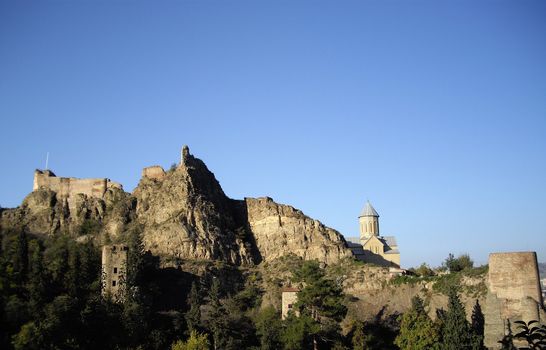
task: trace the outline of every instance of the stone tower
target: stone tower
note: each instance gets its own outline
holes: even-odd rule
[[[360,233],[360,241],[363,243],[373,236],[379,236],[379,216],[378,214],[369,201],[368,200],[359,217]]]
[[[489,349],[501,349],[500,340],[510,331],[514,334],[518,332],[516,321],[523,321],[538,320],[545,325],[546,314],[543,305],[536,252],[505,252],[503,253],[491,253],[489,256],[488,289],[484,311],[485,318],[484,345]],[[525,345],[516,341],[515,345],[519,347]]]
[[[127,271],[128,247],[124,245],[104,245],[102,251],[102,296],[116,302],[120,302],[124,301],[126,294],[126,281]]]

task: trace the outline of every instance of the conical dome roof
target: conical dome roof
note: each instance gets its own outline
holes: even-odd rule
[[[373,207],[369,201],[367,201],[367,202],[361,213],[359,217],[367,217],[371,216],[374,217],[379,217],[378,213],[377,212]]]

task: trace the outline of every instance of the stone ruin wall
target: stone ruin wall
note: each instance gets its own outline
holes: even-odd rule
[[[528,322],[532,320],[537,320],[544,324],[546,315],[543,308],[543,301],[541,291],[536,252],[515,252],[511,253],[490,253],[489,260],[488,291],[485,308],[485,346],[491,349],[501,349],[501,344],[497,343],[507,334],[509,323],[512,334],[517,333],[517,326],[514,321],[521,320]]]
[[[102,264],[101,285],[102,283],[101,293],[103,297],[119,303],[125,299],[128,252],[128,247],[124,245],[105,245],[102,249]]]
[[[122,189],[122,185],[105,178],[83,179],[58,177],[52,172],[48,170],[42,171],[37,169],[34,174],[33,191],[43,187],[47,188],[57,193],[57,195],[63,198],[67,198],[81,193],[91,197],[102,198],[104,194],[108,189],[115,188]]]
[[[155,165],[157,166],[152,166],[144,168],[142,171],[142,177],[159,180],[165,177],[166,174],[164,170],[161,166]]]

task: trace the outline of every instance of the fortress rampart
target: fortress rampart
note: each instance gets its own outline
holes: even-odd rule
[[[106,178],[84,179],[57,177],[51,170],[46,170],[42,171],[37,169],[34,174],[34,178],[33,189],[34,191],[40,188],[47,188],[57,193],[58,196],[65,198],[81,193],[91,197],[102,198],[107,189],[114,188],[122,189],[122,185]]]
[[[500,349],[501,344],[497,343],[509,332],[508,326],[513,334],[518,333],[514,321],[521,320],[528,322],[532,320],[537,320],[544,324],[545,315],[543,307],[536,252],[513,252],[509,253],[490,253],[489,260],[488,291],[485,308],[485,346],[491,349]]]

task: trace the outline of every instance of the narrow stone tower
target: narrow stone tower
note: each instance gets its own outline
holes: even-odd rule
[[[368,200],[359,217],[360,231],[360,239],[363,244],[366,241],[372,236],[379,236],[379,216],[378,214],[369,201]]]
[[[126,292],[127,261],[128,259],[128,247],[124,245],[104,245],[102,251],[102,296],[115,302],[121,302],[125,300]]]

